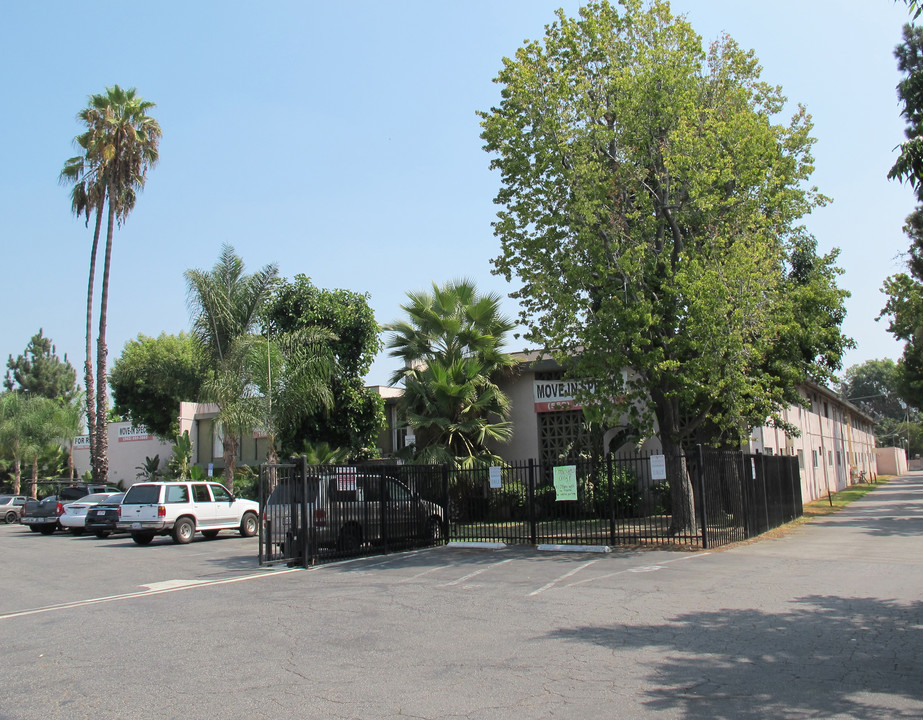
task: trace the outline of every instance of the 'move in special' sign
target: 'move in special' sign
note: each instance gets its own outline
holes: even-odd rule
[[[594,383],[585,381],[535,380],[533,384],[534,408],[536,412],[561,411],[575,409],[581,409],[582,405],[576,401],[576,393],[581,389],[592,393],[595,387]]]

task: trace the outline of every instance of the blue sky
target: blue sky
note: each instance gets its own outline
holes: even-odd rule
[[[129,339],[190,328],[183,271],[213,266],[223,243],[230,243],[252,270],[274,261],[286,278],[303,272],[319,286],[366,292],[380,324],[400,319],[405,293],[464,276],[503,296],[513,289],[489,271],[499,246],[491,229],[498,178],[488,168],[476,112],[497,103],[499,88],[493,82],[503,57],[512,55],[525,39],[539,39],[559,6],[573,16],[581,3],[542,0],[310,2],[8,3],[0,30],[0,75],[5,99],[0,117],[0,151],[5,172],[0,177],[0,248],[2,256],[0,359],[18,355],[40,326],[82,374],[87,271],[92,232],[70,214],[68,191],[56,181],[80,128],[74,118],[89,95],[117,83],[158,104],[152,112],[163,128],[161,159],[128,221],[115,237],[108,332],[111,364]],[[901,225],[914,206],[912,190],[885,179],[904,131],[894,90],[899,78],[893,56],[908,11],[889,0],[734,1],[678,0],[671,5],[709,42],[725,32],[760,57],[766,80],[781,85],[791,101],[805,104],[815,120],[816,185],[835,201],[806,220],[823,251],[841,247],[842,286],[852,292],[845,329],[859,344],[846,358],[846,367],[872,358],[899,357],[901,348],[875,319],[883,304],[882,280],[902,268],[900,255],[909,246]],[[397,364],[382,354],[366,381],[384,385]],[[518,306],[508,299],[504,308],[513,316]]]

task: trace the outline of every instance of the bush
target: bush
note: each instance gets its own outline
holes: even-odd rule
[[[610,514],[610,507],[616,518],[626,518],[637,517],[642,500],[642,494],[638,487],[638,480],[632,471],[624,469],[617,469],[612,472],[611,484],[605,476],[601,477],[594,489],[593,496],[593,504],[598,515],[606,517]]]
[[[654,510],[655,514],[659,514],[668,515],[672,514],[672,493],[669,481],[663,481],[651,487],[651,493],[655,500],[655,506]]]

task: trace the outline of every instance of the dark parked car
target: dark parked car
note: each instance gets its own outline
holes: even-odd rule
[[[87,511],[85,530],[91,532],[99,538],[105,538],[114,532],[118,532],[117,525],[119,518],[119,507],[125,493],[121,493],[112,496]]]

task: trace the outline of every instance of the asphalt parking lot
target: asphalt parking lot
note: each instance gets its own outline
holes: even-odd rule
[[[126,537],[40,536],[18,526],[0,526],[5,591],[0,596],[0,719],[217,717],[328,718],[918,718],[923,716],[923,680],[921,676],[923,479],[916,475],[893,482],[839,515],[814,522],[783,537],[716,552],[620,551],[609,553],[541,553],[528,547],[490,550],[449,547],[363,559],[306,570],[260,569],[256,563],[257,541],[228,534],[178,547],[163,537],[142,548]]]

